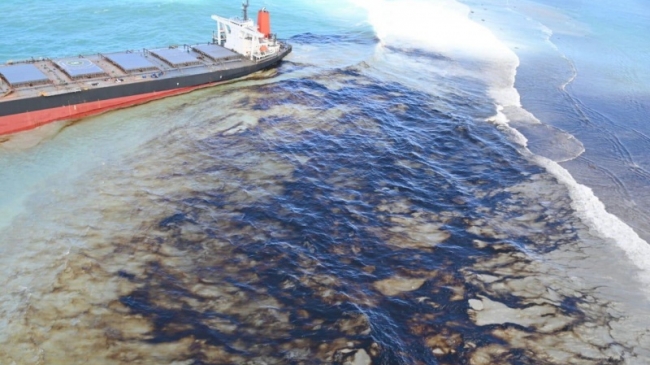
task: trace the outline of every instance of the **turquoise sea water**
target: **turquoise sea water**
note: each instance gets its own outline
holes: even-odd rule
[[[294,52],[277,68],[241,81],[69,123],[62,123],[4,139],[0,144],[0,283],[0,364],[646,364],[650,362],[650,196],[650,161],[645,153],[650,142],[647,32],[650,6],[640,1],[567,1],[339,0],[326,2],[268,1],[251,3],[251,15],[261,6],[271,10],[273,31],[294,45]],[[0,1],[0,62],[210,41],[214,26],[209,15],[239,15],[240,3],[213,0],[69,1]]]

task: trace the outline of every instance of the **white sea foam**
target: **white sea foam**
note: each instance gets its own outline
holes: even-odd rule
[[[368,11],[369,21],[383,45],[406,49],[421,49],[437,53],[449,58],[459,60],[469,60],[479,65],[474,76],[489,81],[491,96],[503,106],[520,105],[519,95],[513,88],[516,67],[519,63],[518,57],[486,28],[469,19],[470,8],[453,0],[426,1],[420,0],[409,0],[397,2],[382,0],[353,0],[354,3],[363,7]]]
[[[576,212],[583,222],[602,237],[613,239],[623,249],[630,260],[641,269],[639,275],[642,283],[650,283],[650,245],[645,241],[629,226],[613,214],[608,213],[604,204],[596,197],[591,189],[575,181],[568,171],[555,162],[540,156],[534,156],[535,161],[556,177],[558,181],[567,187],[572,199],[572,207]],[[645,292],[650,299],[650,288],[646,287]]]
[[[421,49],[440,54],[454,60],[469,60],[480,66],[474,76],[479,76],[490,85],[489,93],[495,102],[498,112],[490,121],[507,129],[515,142],[526,148],[528,141],[520,132],[509,126],[509,117],[514,114],[519,118],[523,116],[530,124],[541,123],[532,114],[522,108],[519,94],[514,85],[519,60],[515,53],[503,43],[487,28],[469,19],[470,8],[453,0],[424,1],[420,0],[408,0],[397,2],[385,1],[351,0],[356,4],[367,9],[369,21],[374,28],[383,45],[406,49]],[[558,181],[567,187],[573,201],[572,206],[583,222],[602,237],[614,240],[640,270],[640,279],[645,283],[650,283],[650,245],[639,237],[637,233],[617,217],[607,212],[603,203],[596,197],[591,189],[576,182],[568,171],[552,160],[532,154],[533,160],[557,177]],[[646,293],[650,298],[650,289]]]

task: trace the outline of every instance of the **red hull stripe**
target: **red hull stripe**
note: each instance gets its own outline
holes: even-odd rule
[[[189,92],[201,88],[212,86],[215,84],[207,84],[197,86],[144,94],[85,103],[17,114],[0,117],[0,135],[6,135],[28,130],[56,121],[75,119],[79,119],[85,117],[116,109],[129,107],[150,101],[170,96]]]

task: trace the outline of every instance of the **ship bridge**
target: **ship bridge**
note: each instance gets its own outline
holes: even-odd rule
[[[271,57],[279,52],[281,47],[276,38],[270,31],[270,14],[265,8],[261,9],[258,13],[258,20],[256,25],[253,20],[248,18],[247,10],[248,6],[248,0],[243,5],[243,18],[224,18],[213,14],[211,18],[217,22],[217,30],[213,38],[215,43],[244,56],[254,61],[259,61]]]

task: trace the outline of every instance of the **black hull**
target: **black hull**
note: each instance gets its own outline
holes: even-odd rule
[[[120,84],[118,83],[110,87],[92,88],[63,94],[48,96],[36,96],[14,100],[0,101],[0,117],[75,105],[157,92],[161,92],[183,88],[194,87],[236,79],[276,65],[291,51],[291,45],[281,50],[281,53],[274,57],[249,66],[227,69],[204,73],[164,78],[152,79],[142,82]]]

